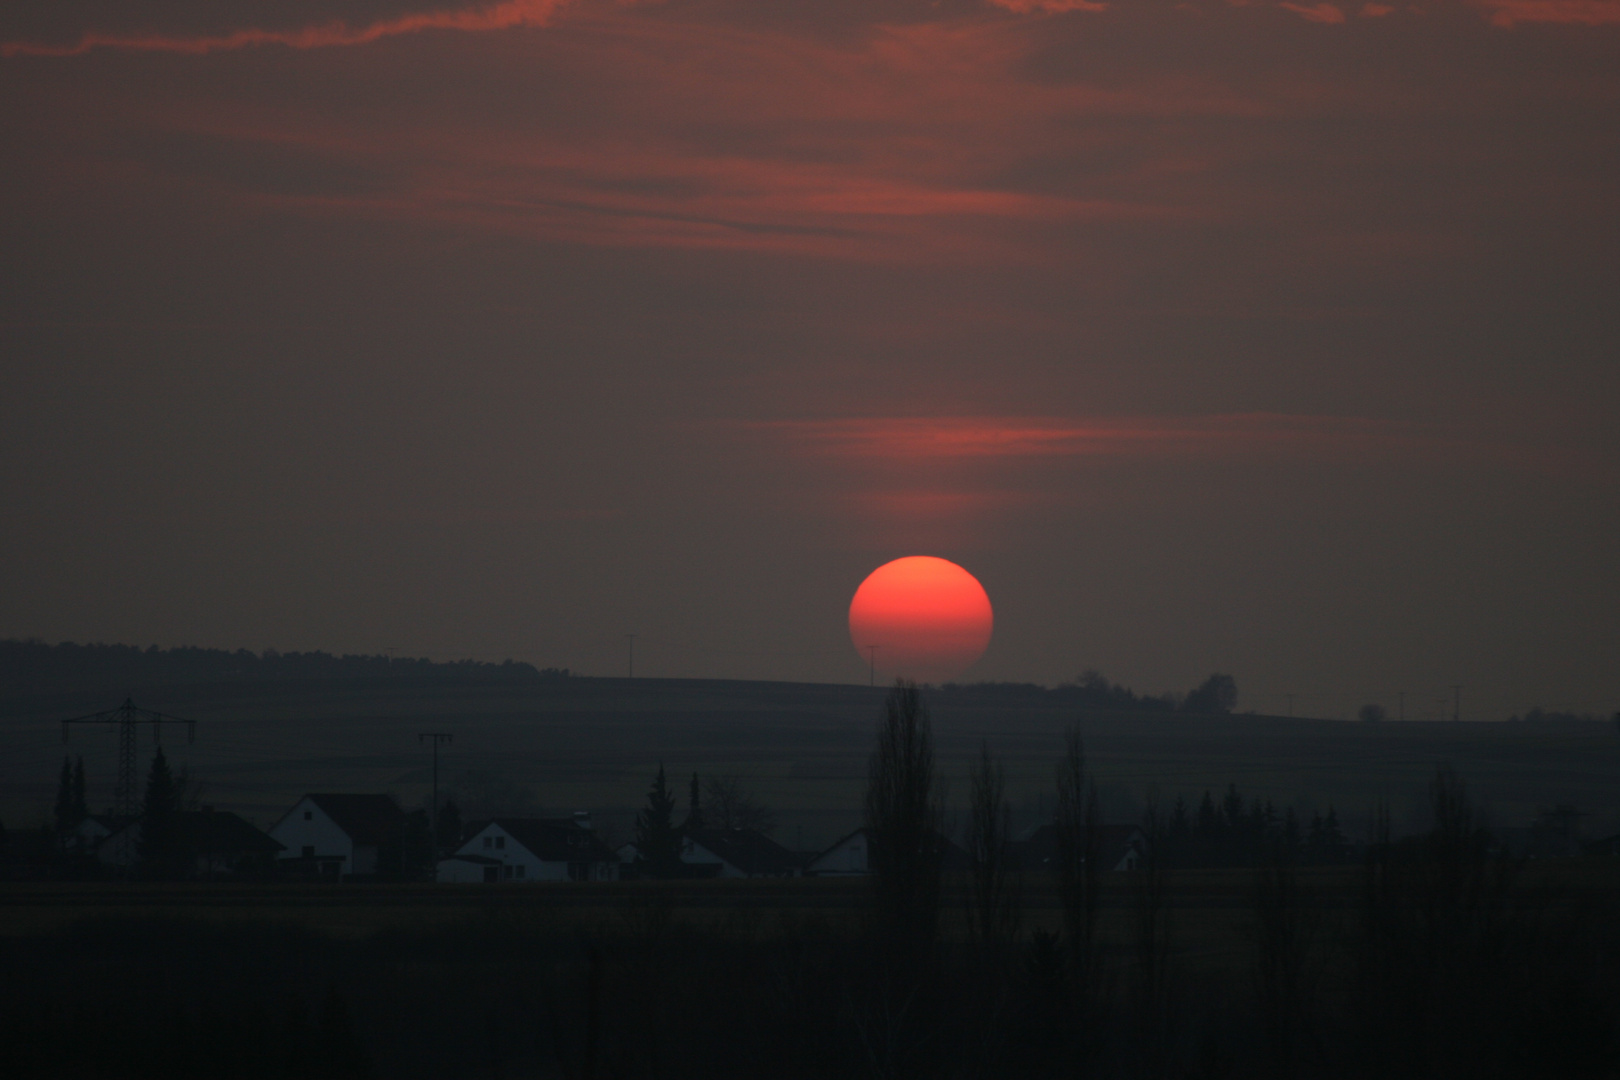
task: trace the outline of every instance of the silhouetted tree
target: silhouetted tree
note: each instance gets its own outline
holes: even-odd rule
[[[1016,933],[1019,916],[1016,876],[1017,872],[1011,861],[1010,832],[1010,810],[1005,797],[1004,771],[992,757],[987,742],[981,742],[980,753],[970,778],[969,819],[967,846],[970,863],[969,911],[971,932],[978,943],[985,948],[993,948],[1011,940]]]
[[[1228,714],[1236,706],[1238,694],[1235,682],[1231,675],[1213,674],[1184,698],[1180,709],[1185,712],[1204,714]]]
[[[1096,786],[1087,773],[1084,744],[1078,723],[1066,728],[1064,754],[1057,766],[1054,816],[1057,882],[1075,985],[1083,1000],[1095,991],[1096,967],[1096,927],[1099,914],[1102,865],[1101,816]]]
[[[676,800],[668,789],[664,767],[660,764],[656,777],[648,793],[647,804],[637,815],[635,822],[635,841],[643,871],[652,876],[664,876],[674,873],[680,861],[680,837],[672,818]]]
[[[75,760],[72,783],[72,815],[75,826],[86,819],[89,815],[87,800],[84,761],[82,755],[78,755]]]
[[[70,758],[65,756],[60,770],[58,788],[54,805],[54,815],[56,827],[59,837],[65,838],[67,833],[77,824],[72,818],[73,805],[72,788],[72,763]]]
[[[768,834],[775,831],[777,824],[774,812],[751,792],[737,776],[709,776],[704,782],[704,814],[706,823],[711,827],[721,829],[749,829]]]
[[[171,816],[177,808],[175,782],[161,746],[156,749],[148,774],[142,808],[139,853],[141,860],[148,864],[148,870],[163,873],[170,868],[166,865],[173,857]]]
[[[865,806],[871,893],[879,933],[905,960],[915,961],[936,938],[940,881],[940,825],[942,814],[936,783],[931,721],[916,684],[901,680],[889,692],[871,760]]]
[[[463,826],[460,808],[456,802],[447,798],[441,807],[438,818],[438,834],[437,841],[440,849],[447,851],[459,846],[462,838]]]
[[[694,771],[690,781],[688,814],[683,826],[684,831],[689,834],[705,828],[705,822],[701,799],[701,790],[698,774]]]

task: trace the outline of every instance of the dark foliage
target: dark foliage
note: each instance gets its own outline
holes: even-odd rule
[[[69,692],[106,692],[122,694],[139,687],[234,681],[274,681],[392,677],[474,678],[479,679],[533,679],[568,676],[567,670],[539,670],[529,664],[508,660],[499,664],[468,660],[438,663],[425,659],[359,655],[336,656],[323,652],[295,653],[236,651],[187,647],[167,649],[122,645],[61,643],[53,646],[42,641],[0,641],[0,693],[21,695]]]
[[[906,964],[912,962],[931,946],[937,932],[940,882],[940,837],[942,816],[935,766],[931,720],[917,685],[900,680],[888,694],[869,768],[865,808],[875,929],[881,942]]]
[[[672,818],[676,801],[667,784],[664,767],[660,765],[647,797],[647,804],[637,815],[635,822],[635,842],[638,853],[637,863],[643,876],[658,878],[675,876],[679,871],[681,836]]]

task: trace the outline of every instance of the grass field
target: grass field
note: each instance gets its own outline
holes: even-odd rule
[[[134,689],[137,704],[198,720],[195,744],[168,732],[165,750],[207,784],[206,800],[268,827],[303,791],[388,791],[416,806],[431,789],[430,759],[416,733],[442,730],[454,734],[442,757],[441,786],[459,797],[468,814],[591,811],[611,829],[624,830],[661,761],[678,784],[692,772],[742,775],[781,818],[778,840],[808,849],[824,845],[858,823],[867,756],[883,689],[818,684],[576,678],[520,682],[387,679],[321,683],[239,684]],[[969,760],[982,738],[1004,762],[1018,824],[1043,820],[1050,806],[1052,765],[1066,723],[1080,722],[1109,817],[1129,821],[1154,792],[1164,805],[1236,783],[1243,792],[1309,813],[1335,805],[1352,833],[1375,801],[1388,802],[1398,830],[1423,827],[1426,783],[1438,764],[1456,768],[1490,822],[1518,826],[1557,802],[1577,805],[1592,836],[1620,832],[1620,734],[1612,725],[1591,723],[1388,722],[1379,725],[1246,715],[1215,718],[1059,709],[1041,696],[940,690],[927,695],[935,720],[940,771],[962,803]],[[115,705],[117,701],[66,695],[0,702],[0,819],[15,829],[47,818],[63,753],[84,754],[93,810],[111,802],[117,743],[111,730],[78,728],[66,746],[58,719]],[[151,736],[142,732],[143,766]]]

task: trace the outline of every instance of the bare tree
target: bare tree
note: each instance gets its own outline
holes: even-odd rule
[[[970,779],[970,816],[968,838],[970,866],[969,914],[971,931],[981,947],[992,948],[1011,939],[1016,934],[1019,917],[1017,870],[1012,864],[1010,840],[1010,809],[1005,797],[1005,783],[1003,769],[992,757],[987,742],[981,742],[980,754]]]
[[[942,812],[937,791],[930,717],[915,684],[900,679],[888,695],[870,766],[865,811],[874,913],[883,939],[909,957],[916,958],[937,936],[940,883],[940,827]]]
[[[750,829],[769,835],[777,828],[775,812],[755,796],[738,776],[708,776],[704,782],[702,810],[705,822],[712,828],[727,830],[736,829]]]
[[[1096,928],[1100,906],[1102,827],[1096,784],[1087,776],[1084,744],[1078,724],[1070,724],[1065,733],[1065,752],[1056,769],[1057,798],[1054,817],[1058,887],[1069,951],[1078,989],[1083,996],[1093,990],[1096,973]]]

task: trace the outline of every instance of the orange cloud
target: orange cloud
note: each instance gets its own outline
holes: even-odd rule
[[[1310,21],[1326,24],[1340,24],[1346,22],[1344,12],[1333,4],[1324,2],[1309,6],[1284,2],[1277,5],[1281,9],[1295,13]]]
[[[130,35],[88,33],[72,44],[59,46],[27,42],[0,42],[0,56],[63,57],[81,55],[97,49],[201,55],[271,45],[302,49],[364,45],[378,40],[430,30],[476,32],[548,25],[555,12],[572,0],[506,0],[483,8],[442,10],[416,13],[355,27],[340,21],[288,30],[243,29],[220,35],[187,37],[156,34]]]
[[[1594,26],[1620,24],[1620,0],[1472,0],[1476,5],[1491,13],[1490,21],[1497,26],[1509,28],[1521,23],[1550,23]]]
[[[1359,14],[1361,18],[1380,18],[1393,14],[1396,9],[1390,5],[1379,3],[1367,3],[1360,9]]]

